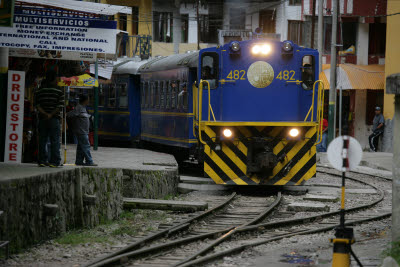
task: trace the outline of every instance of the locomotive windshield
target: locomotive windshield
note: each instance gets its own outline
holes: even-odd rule
[[[211,89],[215,89],[217,87],[218,79],[218,54],[213,52],[208,52],[210,53],[203,53],[202,57],[201,72],[201,78],[202,80],[206,80],[209,82]]]

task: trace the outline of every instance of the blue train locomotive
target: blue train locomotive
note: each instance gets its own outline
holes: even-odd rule
[[[113,119],[107,119],[112,125],[107,126],[115,130],[124,127],[124,132],[113,133],[109,130],[100,129],[100,133],[109,133],[111,137],[120,135],[166,146],[177,149],[182,157],[193,153],[204,166],[204,172],[218,184],[250,185],[255,184],[282,185],[298,185],[316,175],[316,144],[321,138],[321,128],[323,89],[318,82],[318,51],[301,47],[289,41],[282,42],[273,40],[255,39],[241,42],[234,41],[223,46],[203,49],[197,52],[155,58],[143,64],[133,73],[116,75],[113,87],[118,91],[122,83],[126,89],[125,111],[118,109],[114,115],[123,116],[117,112],[126,112],[126,123]],[[121,97],[115,104],[116,108],[121,108]],[[99,127],[106,128],[106,120],[102,120]]]

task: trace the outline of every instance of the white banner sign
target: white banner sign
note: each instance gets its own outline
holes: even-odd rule
[[[8,27],[0,27],[0,47],[18,48],[40,50],[49,50],[79,52],[104,53],[115,54],[116,50],[116,34],[118,33],[115,27],[115,21],[104,20],[87,16],[72,14],[68,13],[64,10],[56,9],[24,7],[16,6],[15,8],[14,23],[12,28]]]
[[[21,71],[8,71],[8,93],[7,104],[6,127],[5,150],[4,158],[4,162],[9,163],[21,163],[22,154],[23,132],[24,110],[25,72]]]
[[[44,50],[22,49],[9,49],[9,56],[14,57],[40,58],[47,59],[73,60],[80,61],[87,61],[92,62],[96,61],[97,53],[75,52],[62,51],[48,50]]]

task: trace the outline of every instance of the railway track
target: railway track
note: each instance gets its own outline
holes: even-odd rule
[[[320,213],[316,215],[284,220],[273,220],[261,223],[279,204],[282,198],[280,193],[271,204],[271,200],[268,204],[265,197],[259,198],[233,195],[211,210],[207,212],[193,216],[192,218],[162,230],[158,233],[137,242],[123,249],[91,263],[85,266],[103,266],[124,261],[126,266],[193,266],[216,260],[227,255],[234,254],[249,248],[297,235],[304,235],[329,231],[337,227],[339,210],[330,212]],[[383,201],[385,194],[381,189],[374,185],[349,175],[348,179],[354,182],[376,190],[378,195],[373,201],[347,209],[351,215],[347,216],[347,223],[352,225],[364,223],[369,221],[382,219],[391,216],[390,212],[375,214],[365,213],[364,210],[371,208]],[[318,172],[340,177],[340,173],[327,168],[319,168]],[[162,237],[169,236],[168,240]],[[207,221],[202,219],[208,217]]]

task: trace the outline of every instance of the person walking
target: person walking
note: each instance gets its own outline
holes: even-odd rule
[[[326,152],[327,150],[327,143],[328,131],[327,133],[328,127],[328,120],[324,118],[323,117],[322,126],[322,138],[321,143],[317,145],[316,150],[317,148],[317,152]]]
[[[39,142],[38,165],[41,167],[49,166],[54,168],[62,166],[61,164],[60,147],[60,140],[61,128],[60,126],[61,114],[64,104],[64,93],[57,85],[57,75],[55,71],[48,71],[46,75],[43,85],[36,93],[35,98],[35,105],[39,113],[39,121],[38,126],[39,138]],[[50,142],[50,151],[46,147],[49,140]],[[48,152],[50,152],[50,158],[48,155]]]
[[[87,113],[86,107],[89,101],[87,95],[79,95],[79,104],[75,108],[75,109],[67,113],[67,118],[69,118],[72,123],[72,130],[77,139],[77,145],[75,165],[94,166],[98,166],[93,161],[90,151],[89,133],[90,121],[90,114]]]
[[[383,134],[384,130],[384,121],[385,123],[384,117],[381,112],[381,108],[377,106],[375,109],[375,116],[373,120],[373,126],[372,133],[369,137],[369,143],[371,151],[372,152],[377,152],[378,143],[379,141],[379,137]]]

